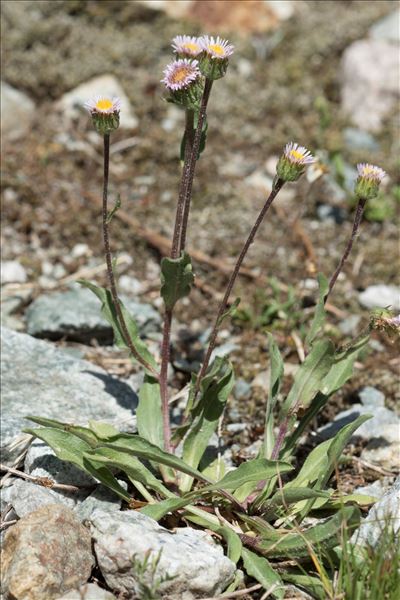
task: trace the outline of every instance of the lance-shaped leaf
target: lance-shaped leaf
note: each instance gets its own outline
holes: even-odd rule
[[[47,418],[28,415],[25,418],[33,422],[46,427],[57,429],[61,431],[69,432],[87,442],[90,446],[95,447],[98,442],[98,438],[94,431],[88,428],[67,423]]]
[[[316,343],[302,365],[298,369],[295,376],[293,385],[283,405],[281,413],[281,419],[292,412],[296,413],[298,409],[303,409],[307,408],[314,397],[321,388],[322,382],[329,371],[334,361],[334,347],[331,341],[327,340],[321,340]]]
[[[195,415],[190,429],[184,441],[183,450],[183,460],[192,467],[197,468],[204,453],[211,437],[217,427],[219,419],[223,412],[226,403],[234,384],[234,374],[231,364],[226,360],[219,359],[216,365],[216,376],[212,381],[208,377],[205,385],[208,385],[195,410]],[[180,489],[183,491],[188,491],[192,483],[192,478],[187,476],[182,478]]]
[[[315,577],[302,573],[290,573],[285,570],[282,574],[282,579],[287,583],[295,585],[297,587],[302,588],[309,593],[318,600],[326,600],[326,591],[323,584],[319,578]]]
[[[324,275],[320,274],[318,275],[319,293],[319,299],[315,311],[314,317],[312,322],[311,327],[307,336],[305,342],[307,346],[311,344],[314,340],[319,331],[321,330],[324,325],[326,318],[325,303],[325,299],[328,292],[329,286],[327,278]]]
[[[172,310],[178,300],[189,295],[194,279],[192,268],[191,259],[188,253],[183,252],[181,257],[175,259],[164,257],[161,262],[161,293],[167,310]]]
[[[350,507],[345,507],[339,511],[332,517],[320,523],[305,530],[301,531],[297,529],[287,533],[283,533],[278,540],[273,535],[270,539],[267,535],[260,543],[260,549],[270,558],[297,559],[303,557],[310,556],[312,552],[318,550],[319,552],[328,550],[340,543],[343,525],[345,524],[349,532],[353,530],[358,526],[360,519],[360,510],[356,507],[352,506]]]
[[[121,206],[121,197],[119,193],[113,207],[107,214],[106,223],[109,224],[112,220],[115,215],[120,208]]]
[[[230,316],[234,316],[238,307],[240,303],[241,299],[239,297],[235,299],[235,300],[229,307],[219,318],[217,322],[217,326],[219,327],[225,319],[229,317]]]
[[[252,577],[262,585],[264,589],[268,591],[272,588],[271,596],[278,599],[284,598],[285,592],[282,580],[277,572],[273,568],[267,559],[258,555],[251,551],[243,547],[242,554],[244,568],[249,576]]]
[[[146,375],[143,383],[140,389],[139,396],[139,403],[136,412],[137,420],[137,424],[139,435],[160,448],[163,448],[164,444],[160,388],[159,383],[153,377]]]
[[[269,391],[266,408],[265,421],[265,429],[263,447],[263,453],[265,458],[270,458],[275,444],[274,423],[273,410],[279,393],[284,371],[284,363],[278,347],[272,335],[268,333],[269,341],[270,373]]]
[[[45,427],[37,429],[26,429],[25,431],[47,443],[54,451],[58,458],[71,463],[90,474],[126,501],[130,501],[130,496],[126,491],[118,482],[109,469],[105,466],[99,463],[93,458],[88,458],[87,453],[93,449],[87,442],[71,433],[58,429]]]
[[[266,480],[279,474],[283,474],[293,469],[293,468],[290,464],[279,461],[273,461],[265,459],[254,459],[241,464],[240,466],[226,474],[218,483],[208,487],[204,489],[212,489],[217,487],[222,489],[231,490],[235,490],[249,482],[257,482]]]
[[[110,323],[113,328],[116,345],[121,348],[129,348],[125,340],[119,321],[110,290],[97,286],[86,280],[78,280],[78,283],[89,289],[98,297],[102,304],[101,309],[101,313],[106,320]],[[145,344],[140,338],[137,323],[125,307],[121,301],[119,301],[121,310],[125,321],[128,332],[134,348],[142,360],[144,365],[149,365],[153,370],[157,370],[157,363]]]

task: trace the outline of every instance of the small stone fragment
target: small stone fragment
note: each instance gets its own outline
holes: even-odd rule
[[[110,592],[100,587],[96,584],[92,583],[87,583],[82,586],[78,589],[73,590],[68,592],[62,596],[55,599],[56,600],[116,600],[114,595]]]
[[[35,112],[35,104],[26,94],[14,88],[5,82],[1,82],[1,127],[3,140],[8,141],[13,141],[22,137],[28,134]]]
[[[69,590],[78,588],[86,582],[90,576],[94,561],[91,551],[91,541],[89,532],[76,518],[74,514],[67,507],[54,504],[43,507],[31,513],[9,529],[5,537],[2,553],[2,591],[14,600],[53,600]]]
[[[14,283],[25,283],[27,280],[27,275],[24,267],[16,260],[10,261],[2,261],[0,269],[1,269],[1,284]]]
[[[400,310],[400,287],[389,285],[380,284],[367,287],[364,291],[359,294],[359,301],[361,305],[368,309],[381,308],[391,308],[394,310]]]

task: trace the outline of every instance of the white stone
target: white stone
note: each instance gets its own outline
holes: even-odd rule
[[[27,275],[25,270],[23,266],[17,261],[5,261],[1,263],[1,284],[14,283],[25,283],[27,280]]]
[[[295,2],[292,0],[264,0],[265,4],[267,4],[272,10],[279,19],[280,20],[286,20],[290,18],[294,14],[295,8]],[[297,5],[298,0],[296,0]]]
[[[395,105],[400,95],[399,80],[399,58],[398,47],[384,40],[367,39],[354,42],[345,50],[342,60],[342,106],[344,111],[351,119],[354,124],[362,130],[374,132],[380,129],[383,119],[388,115]]]
[[[364,291],[359,294],[359,301],[362,306],[368,309],[379,308],[384,308],[388,307],[394,310],[400,310],[400,287],[392,285],[379,284],[367,287]]]
[[[382,39],[387,41],[396,42],[400,42],[400,9],[393,12],[381,19],[371,27],[370,32],[370,36],[374,39]]]
[[[106,74],[91,79],[81,84],[61,97],[56,104],[56,109],[62,112],[68,122],[78,117],[85,110],[83,106],[85,102],[94,97],[103,95],[113,97],[118,97],[121,101],[120,128],[131,129],[136,128],[138,124],[138,120],[135,114],[128,98],[118,80],[112,74]]]
[[[28,134],[34,116],[35,108],[35,104],[27,95],[4,82],[1,82],[1,127],[3,140],[12,141],[22,137]]]
[[[234,577],[235,565],[224,555],[222,547],[215,543],[208,533],[187,527],[171,531],[159,526],[157,522],[141,513],[134,511],[115,512],[111,513],[96,509],[90,518],[92,537],[99,567],[109,587],[115,591],[126,593],[138,593],[138,581],[135,575],[134,558],[141,563],[149,553],[151,558],[159,556],[155,574],[148,573],[149,584],[155,577],[159,578],[168,575],[172,578],[162,582],[159,587],[160,598],[164,600],[192,600],[206,596],[218,595],[227,587]]]

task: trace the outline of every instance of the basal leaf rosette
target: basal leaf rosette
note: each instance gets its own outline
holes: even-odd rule
[[[84,105],[91,115],[94,127],[101,135],[106,135],[119,128],[119,118],[121,107],[121,100],[117,97],[110,98],[105,96],[97,96],[87,101]]]
[[[380,185],[386,174],[384,170],[377,166],[366,163],[361,163],[357,165],[358,176],[355,187],[355,195],[359,198],[366,200],[375,198],[378,194]]]
[[[277,174],[278,178],[285,182],[292,182],[297,181],[304,172],[307,166],[314,163],[316,160],[309,150],[302,146],[293,142],[289,142],[285,147],[282,155],[277,164]]]
[[[178,59],[168,64],[164,72],[164,77],[161,81],[165,86],[169,92],[169,101],[184,107],[195,110],[199,107],[203,90],[203,83],[198,61],[185,58]]]

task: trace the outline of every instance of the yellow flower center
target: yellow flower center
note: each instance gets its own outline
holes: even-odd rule
[[[292,149],[290,152],[290,154],[294,159],[299,160],[303,158],[303,154],[297,150],[296,149]]]
[[[188,50],[191,51],[196,52],[200,50],[199,46],[196,44],[192,42],[188,42],[184,44],[183,43],[183,48]]]
[[[187,76],[190,70],[186,67],[180,67],[173,73],[172,78],[174,83],[179,83],[183,81]]]
[[[217,44],[212,44],[208,46],[210,50],[211,51],[221,56],[223,56],[225,52],[224,48],[221,45]]]
[[[113,103],[111,100],[107,99],[101,99],[96,102],[96,108],[99,110],[107,110],[113,107]]]
[[[369,166],[365,167],[364,168],[362,174],[364,176],[365,176],[376,173],[375,172],[375,169],[373,167]]]

